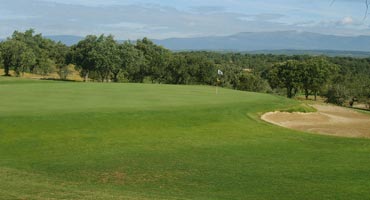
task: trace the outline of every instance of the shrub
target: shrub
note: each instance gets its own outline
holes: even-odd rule
[[[333,85],[329,87],[328,90],[324,96],[327,98],[326,102],[338,105],[343,105],[348,98],[349,97],[347,89],[344,86],[340,85]]]
[[[253,73],[244,73],[246,74],[242,74],[239,78],[239,80],[236,88],[239,90],[257,92],[271,92],[271,88],[267,81],[260,77],[260,76],[252,74]]]

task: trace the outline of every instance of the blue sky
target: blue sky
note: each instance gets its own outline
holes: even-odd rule
[[[145,37],[160,39],[164,38],[227,35],[244,32],[287,31],[285,30],[306,31],[326,34],[345,35],[370,35],[370,17],[364,19],[366,8],[363,0],[336,0],[331,6],[332,0],[163,0],[159,1],[153,0],[0,0],[0,39],[8,36],[15,30],[22,30],[33,28],[45,35],[78,35],[83,36],[89,34],[113,34],[119,39],[135,39]]]

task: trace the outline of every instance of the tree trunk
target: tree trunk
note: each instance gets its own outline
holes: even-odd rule
[[[314,95],[314,100],[317,101],[317,92],[315,90]]]
[[[297,96],[295,95],[298,93],[298,89],[296,88],[294,88],[293,92],[294,92],[291,97]]]
[[[308,89],[305,89],[305,94],[306,100],[308,100],[309,94]]]
[[[105,78],[104,76],[105,82],[109,83],[110,81],[109,74],[105,74]]]
[[[287,96],[288,98],[292,98],[292,88],[289,88],[288,86],[287,91]]]
[[[4,69],[5,76],[10,76],[9,71],[9,67],[7,66],[5,66]]]
[[[118,76],[120,72],[120,70],[116,71],[111,72],[113,73],[113,82],[119,82],[118,77]]]
[[[84,82],[88,82],[89,74],[89,72],[86,72],[84,78]]]
[[[114,82],[118,82],[118,73],[113,73],[113,80]]]

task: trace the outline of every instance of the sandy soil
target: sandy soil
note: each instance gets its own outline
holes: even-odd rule
[[[55,79],[59,79],[59,75],[55,72],[46,76],[38,75],[37,74],[25,73],[24,74],[22,77],[22,78],[33,79],[39,79],[46,78]],[[78,72],[71,67],[70,66],[71,73],[68,77],[69,80],[81,81],[84,79],[80,77],[79,72]],[[0,69],[0,75],[1,77],[4,73],[4,69]],[[15,76],[14,70],[13,72],[11,69],[10,74],[13,76]]]
[[[335,106],[327,105],[312,105],[319,111],[315,113],[296,113],[276,112],[272,112],[264,114],[261,118],[266,121],[273,124],[297,130],[330,135],[340,136],[345,137],[355,137],[370,138],[370,115],[363,114],[349,109]]]

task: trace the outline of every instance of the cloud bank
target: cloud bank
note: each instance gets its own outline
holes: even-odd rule
[[[330,0],[304,0],[299,2],[291,0],[244,1],[240,0],[205,0],[200,2],[193,0],[162,1],[146,0],[131,0],[125,1],[109,0],[2,0],[0,8],[0,37],[7,37],[15,30],[22,30],[33,28],[45,35],[78,35],[83,36],[89,34],[113,34],[119,39],[134,39],[145,37],[160,39],[164,38],[227,35],[243,32],[259,32],[293,30],[340,35],[370,35],[369,20],[362,20],[364,12],[364,7],[361,0],[341,0],[330,6]]]

